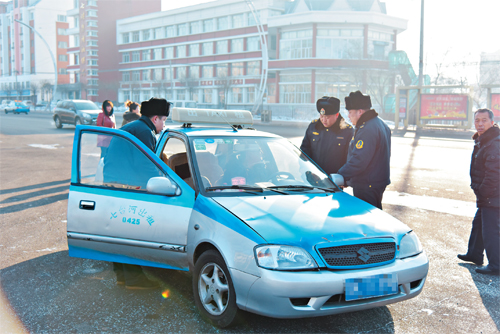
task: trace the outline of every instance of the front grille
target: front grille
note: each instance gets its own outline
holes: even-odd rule
[[[329,266],[339,268],[339,267],[366,266],[390,261],[394,259],[396,248],[394,242],[382,242],[380,243],[376,243],[360,244],[331,247],[321,248],[318,249],[322,257]]]

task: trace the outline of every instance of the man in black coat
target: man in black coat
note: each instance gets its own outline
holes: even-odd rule
[[[347,162],[337,173],[344,177],[346,184],[353,187],[353,194],[357,197],[381,209],[382,209],[382,197],[385,190],[386,186],[390,184],[390,166],[391,132],[383,120],[378,117],[378,113],[371,109],[371,101],[370,96],[364,95],[359,91],[349,93],[345,100],[346,108],[349,112],[349,118],[355,127],[354,136],[350,143]]]
[[[136,189],[145,189],[148,181],[151,177],[160,176],[158,169],[154,168],[149,159],[132,144],[122,138],[115,136],[111,141],[104,159],[103,178],[105,183],[116,183]],[[121,129],[134,135],[150,149],[154,152],[156,147],[156,134],[161,133],[166,119],[169,114],[169,104],[165,99],[157,98],[152,98],[148,101],[142,102],[142,114],[141,118],[125,125]],[[151,289],[159,287],[158,283],[147,278],[143,271],[141,266],[122,263],[113,263],[113,269],[116,274],[118,284],[125,284],[127,289]],[[136,172],[130,173],[131,170]]]
[[[345,163],[347,159],[348,148],[353,132],[352,127],[347,123],[339,113],[340,107],[340,99],[325,96],[318,100],[316,104],[320,117],[312,121],[307,129],[300,148],[305,153],[315,162],[328,174],[336,173]]]
[[[459,254],[458,258],[462,260],[472,262],[479,265],[483,265],[483,254],[485,249],[489,264],[483,267],[476,268],[476,272],[484,274],[500,275],[500,265],[499,261],[500,253],[500,142],[500,128],[494,123],[493,112],[488,109],[480,109],[475,112],[474,119],[477,132],[473,137],[475,144],[472,156],[470,169],[471,185],[477,199],[477,211],[472,225],[467,254]]]

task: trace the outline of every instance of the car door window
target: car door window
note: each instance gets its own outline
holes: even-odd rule
[[[186,146],[183,140],[175,137],[169,137],[162,151],[161,157],[164,162],[192,188],[194,189],[194,185],[192,175],[190,169],[190,165],[189,160],[187,154]]]
[[[114,188],[142,191],[146,191],[146,186],[149,179],[153,177],[165,176],[161,169],[141,150],[130,141],[117,135],[89,133],[83,132],[81,140],[79,162],[79,179],[81,184]],[[102,147],[106,147],[105,154],[102,153]]]

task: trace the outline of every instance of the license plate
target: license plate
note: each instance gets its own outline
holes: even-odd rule
[[[397,274],[383,274],[369,277],[346,279],[345,282],[345,297],[346,301],[378,297],[381,296],[390,295],[398,293],[398,285]]]

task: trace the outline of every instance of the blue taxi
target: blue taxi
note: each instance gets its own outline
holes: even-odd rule
[[[229,111],[173,108],[171,119],[179,125],[167,127],[160,136],[154,153],[138,139],[125,131],[91,126],[77,126],[75,132],[67,220],[67,237],[70,256],[179,270],[192,271],[195,301],[202,315],[217,326],[225,327],[233,324],[239,309],[277,318],[295,318],[328,315],[382,306],[415,297],[422,291],[428,271],[428,259],[415,232],[409,227],[388,214],[342,191],[335,183],[333,177],[326,174],[294,145],[282,137],[250,128],[252,117],[248,111]],[[106,166],[96,142],[103,142],[103,137],[115,147],[120,147],[119,163]]]

